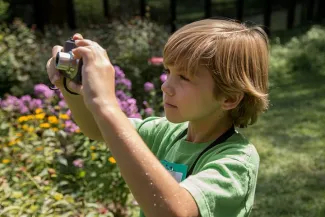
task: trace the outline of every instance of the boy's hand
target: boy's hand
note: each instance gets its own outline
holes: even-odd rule
[[[63,88],[63,77],[60,73],[56,68],[56,56],[58,52],[62,51],[63,47],[58,45],[57,45],[52,48],[52,56],[47,62],[47,63],[46,67],[48,76],[51,83],[60,89]],[[73,37],[74,40],[79,40],[83,39],[82,35],[81,35],[77,33]]]
[[[108,57],[106,50],[101,47],[100,45],[95,42],[90,40],[84,39],[83,40],[81,35],[80,38],[75,41],[77,48],[72,50],[75,59],[83,58],[82,75],[82,85],[78,85],[73,82],[69,82],[68,86],[71,90],[83,95],[84,100],[86,105],[90,111],[95,111],[99,109],[99,107],[108,105],[111,106],[118,107],[118,103],[116,99],[115,92],[115,70]]]

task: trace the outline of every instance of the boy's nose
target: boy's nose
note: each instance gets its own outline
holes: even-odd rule
[[[169,96],[173,96],[175,93],[174,89],[171,87],[167,81],[165,81],[161,86],[161,91],[162,89],[163,93],[167,94]]]

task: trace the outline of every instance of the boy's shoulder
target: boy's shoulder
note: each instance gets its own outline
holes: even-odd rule
[[[187,128],[188,124],[188,122],[177,123],[173,123],[169,121],[168,121],[166,117],[149,117],[144,119],[130,118],[129,119],[139,134],[145,141],[149,145],[148,143],[153,143],[154,141],[158,142],[157,141],[161,142],[168,143],[172,141],[182,132]]]
[[[183,131],[188,126],[188,122],[176,123],[169,122],[166,117],[162,117],[154,116],[153,117],[149,117],[144,119],[133,118],[129,118],[129,119],[138,132],[149,132],[152,134],[157,134],[159,133],[168,134],[172,133],[177,135],[177,133]]]
[[[259,167],[260,158],[257,150],[255,146],[246,138],[240,133],[237,130],[231,137],[224,142],[215,147],[216,148],[206,155],[205,160],[211,162],[217,162],[224,161],[227,165],[227,161],[231,162],[235,161],[249,168],[253,168],[255,169]]]

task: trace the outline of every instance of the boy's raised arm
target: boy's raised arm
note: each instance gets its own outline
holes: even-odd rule
[[[59,75],[55,67],[55,57],[57,52],[62,50],[62,47],[58,46],[54,46],[52,50],[52,58],[48,61],[47,66],[47,71],[50,81],[54,84],[59,88],[62,93],[67,104],[72,113],[74,121],[75,121],[85,135],[91,139],[99,141],[104,141],[99,129],[90,111],[86,107],[84,103],[83,97],[80,95],[73,95],[67,92],[63,86],[63,77]]]
[[[83,100],[82,96],[78,95],[73,95],[69,93],[63,88],[60,88],[61,91],[67,104],[70,109],[73,116],[74,121],[76,122],[80,129],[83,134],[91,139],[98,141],[104,141],[104,140],[96,123],[92,114],[86,107]]]

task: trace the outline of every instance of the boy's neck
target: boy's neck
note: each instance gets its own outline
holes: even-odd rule
[[[195,121],[191,121],[189,122],[187,135],[186,141],[192,142],[195,143],[202,143],[211,141],[216,139],[219,137],[229,129],[233,124],[229,116],[228,115],[224,115],[223,117],[217,118],[214,119],[210,117],[206,120]]]

